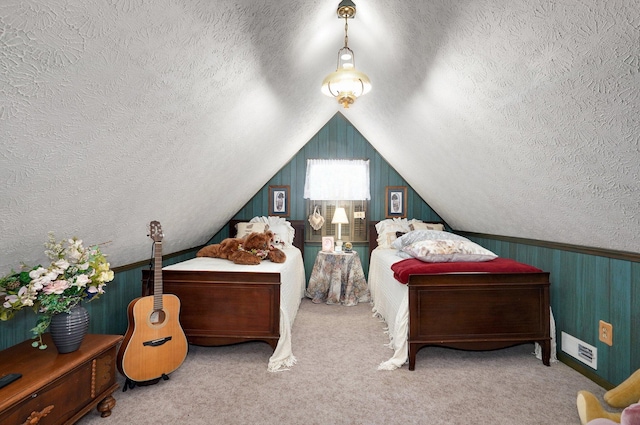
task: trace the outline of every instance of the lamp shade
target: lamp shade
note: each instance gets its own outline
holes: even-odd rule
[[[333,214],[332,224],[348,224],[349,222],[346,213],[345,208],[339,207],[340,208],[336,208],[334,215]]]

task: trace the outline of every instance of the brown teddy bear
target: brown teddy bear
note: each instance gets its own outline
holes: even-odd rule
[[[208,257],[228,259],[236,264],[251,265],[257,265],[264,259],[268,259],[273,262],[278,263],[282,263],[286,261],[286,254],[281,250],[273,246],[274,233],[268,230],[263,233],[255,232],[249,234],[243,238],[229,238],[225,239],[218,244],[214,244],[203,247],[196,255],[198,257]]]

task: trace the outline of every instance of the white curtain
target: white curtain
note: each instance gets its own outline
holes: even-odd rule
[[[307,159],[307,165],[304,192],[304,198],[314,200],[370,200],[369,160],[349,160]]]

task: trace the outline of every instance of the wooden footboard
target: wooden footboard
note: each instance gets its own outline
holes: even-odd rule
[[[549,273],[536,273],[411,275],[409,282],[409,369],[414,371],[417,352],[424,346],[432,345],[471,350],[489,350],[507,347],[527,342],[538,342],[542,348],[543,363],[548,366],[551,352],[549,296]]]
[[[265,341],[275,350],[279,337],[280,297],[280,273],[255,273],[163,270],[162,274],[163,278],[163,293],[175,294],[181,301],[180,323],[190,344],[212,346],[225,345],[249,341]],[[148,279],[153,280],[153,273],[143,270],[143,287],[148,288]]]

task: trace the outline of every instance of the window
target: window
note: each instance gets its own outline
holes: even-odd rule
[[[306,222],[305,240],[312,242],[321,242],[323,236],[333,236],[337,238],[337,225],[331,224],[336,208],[341,207],[345,208],[349,224],[341,224],[341,235],[343,241],[356,242],[366,242],[368,238],[368,219],[367,208],[370,197],[369,160],[341,160],[308,159],[304,191],[304,197],[306,201],[307,216],[313,214],[316,209],[324,218],[325,222],[322,228],[315,230]]]
[[[344,200],[370,200],[369,160],[339,160],[307,159],[307,165],[304,192],[304,198],[312,200],[331,200],[335,201]]]

